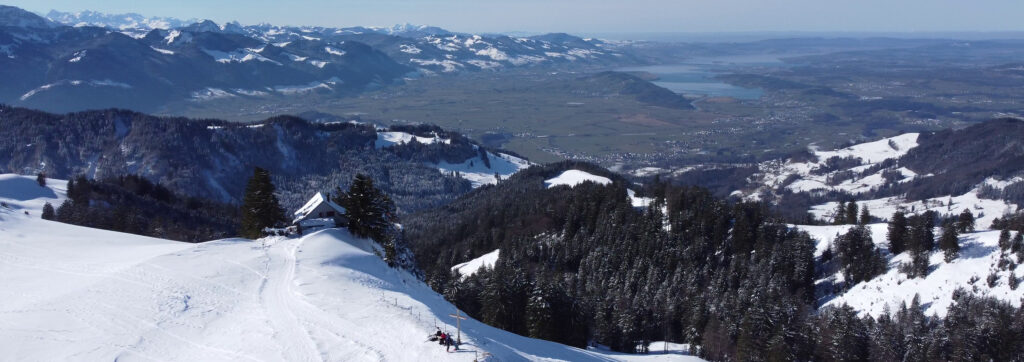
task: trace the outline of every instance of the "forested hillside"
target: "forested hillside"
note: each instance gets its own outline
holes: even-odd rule
[[[956,304],[944,318],[925,317],[919,301],[877,319],[859,316],[856,310],[845,306],[819,308],[814,282],[829,271],[829,261],[816,255],[816,240],[786,225],[759,203],[730,203],[714,197],[706,189],[655,184],[642,188],[590,164],[566,162],[526,170],[494,186],[484,186],[441,208],[412,215],[405,220],[406,234],[431,285],[472,316],[515,333],[581,346],[591,341],[627,352],[645,341],[664,340],[701,346],[694,351],[711,360],[988,360],[1014,360],[1024,356],[1024,343],[1016,336],[1024,331],[1024,312],[1010,304],[963,291],[955,292]],[[577,170],[611,180],[607,185],[587,181],[574,186],[554,186],[547,181],[567,170]],[[476,271],[452,271],[452,266],[499,249],[497,260]],[[877,249],[854,246],[836,249],[846,269]],[[638,204],[630,191],[642,191],[654,199]]]
[[[45,212],[42,216],[56,221],[94,228],[189,242],[200,242],[236,236],[238,226],[238,208],[234,206],[177,194],[160,185],[138,176],[129,175],[92,181],[81,175],[67,183],[67,199],[59,205],[51,205],[53,214],[48,217]]]
[[[132,175],[139,175],[184,195],[205,198],[227,203],[238,203],[245,181],[255,165],[269,170],[274,177],[284,206],[289,209],[297,208],[314,193],[345,186],[358,173],[368,175],[395,200],[400,211],[406,212],[447,202],[471,189],[470,183],[448,171],[441,172],[436,164],[442,162],[457,164],[477,159],[481,165],[473,169],[492,177],[499,170],[491,170],[487,158],[496,156],[462,135],[431,126],[397,126],[394,131],[379,131],[373,125],[344,122],[318,123],[287,116],[277,117],[253,124],[239,124],[222,121],[156,117],[124,110],[87,111],[60,115],[0,105],[0,171],[27,174],[45,173],[53,177],[66,179],[81,175],[94,179]],[[418,138],[438,140],[429,144],[411,141]],[[385,141],[384,136],[399,137],[397,142]]]

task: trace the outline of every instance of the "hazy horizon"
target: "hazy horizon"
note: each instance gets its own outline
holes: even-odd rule
[[[854,3],[837,3],[808,0],[757,1],[753,0],[725,0],[712,3],[693,0],[671,1],[648,0],[622,1],[552,0],[525,0],[514,2],[486,0],[473,1],[451,0],[417,1],[408,0],[346,1],[311,0],[289,2],[286,6],[267,0],[245,1],[232,0],[215,2],[192,0],[165,2],[118,0],[8,0],[6,4],[43,14],[52,10],[71,12],[89,10],[112,14],[137,13],[151,17],[164,17],[209,19],[219,23],[237,21],[244,24],[269,23],[277,25],[300,25],[337,27],[356,26],[387,26],[406,23],[438,26],[454,31],[504,33],[531,33],[564,32],[580,34],[734,34],[797,33],[931,34],[1012,33],[1024,31],[1016,15],[1024,12],[1024,1],[990,0],[970,2],[939,0],[909,0],[897,3],[878,0],[867,0]]]

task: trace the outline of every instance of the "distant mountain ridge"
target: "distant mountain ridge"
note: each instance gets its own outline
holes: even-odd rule
[[[151,30],[187,30],[191,32],[217,32],[243,34],[270,44],[281,44],[297,41],[320,41],[330,43],[349,41],[363,42],[379,49],[401,63],[427,73],[451,73],[463,71],[491,70],[512,67],[547,65],[576,62],[588,64],[611,64],[636,60],[597,39],[586,39],[563,33],[556,33],[525,37],[516,37],[500,34],[481,35],[451,31],[438,27],[425,25],[399,24],[387,27],[367,26],[341,27],[295,26],[278,26],[270,24],[242,25],[237,22],[231,22],[220,25],[210,20],[186,20],[158,17],[147,18],[137,14],[112,15],[89,11],[70,13],[51,11],[46,18],[56,23],[72,26],[98,26],[120,31],[133,36],[139,36]]]
[[[261,24],[244,26],[236,22],[218,24],[209,20],[195,21],[127,14],[112,15],[88,11],[75,13],[49,12],[48,19],[15,7],[0,5],[0,80],[0,102],[56,112],[109,108],[127,108],[144,112],[166,112],[168,105],[234,97],[259,98],[285,97],[313,93],[346,96],[400,82],[407,78],[423,75],[545,67],[607,67],[637,63],[636,58],[600,40],[579,38],[564,33],[531,37],[485,36],[452,32],[441,28],[406,24],[389,27],[362,27],[336,28]]]
[[[155,29],[168,29],[182,27],[198,22],[198,19],[192,19],[184,20],[171,17],[148,17],[135,13],[115,14],[111,14],[93,11],[88,10],[74,13],[51,10],[44,16],[49,20],[61,24],[72,26],[92,26],[103,27],[126,30],[131,29],[150,30]]]

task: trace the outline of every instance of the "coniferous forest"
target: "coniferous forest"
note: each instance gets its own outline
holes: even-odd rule
[[[806,234],[788,227],[760,203],[725,203],[704,189],[656,183],[641,188],[599,167],[583,163],[567,162],[525,170],[495,186],[484,186],[449,205],[405,218],[406,235],[429,284],[470,315],[484,322],[526,336],[548,339],[581,347],[590,342],[606,345],[616,350],[632,352],[649,341],[666,340],[700,346],[692,351],[711,360],[925,361],[948,360],[1021,360],[1024,356],[1024,311],[1007,303],[961,291],[956,293],[956,303],[944,319],[924,315],[919,301],[877,318],[861,316],[849,306],[818,308],[814,281],[836,262],[814,258],[814,241]],[[837,244],[839,267],[853,280],[868,279],[885,267],[873,246],[864,248],[864,231],[856,227]],[[571,168],[614,179],[608,187],[588,182],[572,187],[546,188],[543,181]],[[468,276],[454,274],[451,266],[497,249],[502,251],[495,266]],[[636,209],[626,196],[627,186],[656,199],[650,207]]]
[[[51,205],[43,210],[42,217],[70,224],[189,242],[200,242],[234,236],[238,233],[238,207],[200,198],[184,196],[171,191],[158,183],[154,183],[141,176],[130,175],[94,180],[80,175],[67,182],[68,199],[60,205]]]

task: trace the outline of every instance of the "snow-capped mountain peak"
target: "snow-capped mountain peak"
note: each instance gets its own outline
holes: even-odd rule
[[[182,20],[170,17],[147,17],[136,13],[116,14],[109,14],[88,10],[74,13],[52,10],[46,14],[46,18],[54,22],[71,26],[92,26],[105,27],[120,30],[128,30],[132,29],[146,31],[157,29],[169,29],[183,27],[198,21],[197,19]]]

